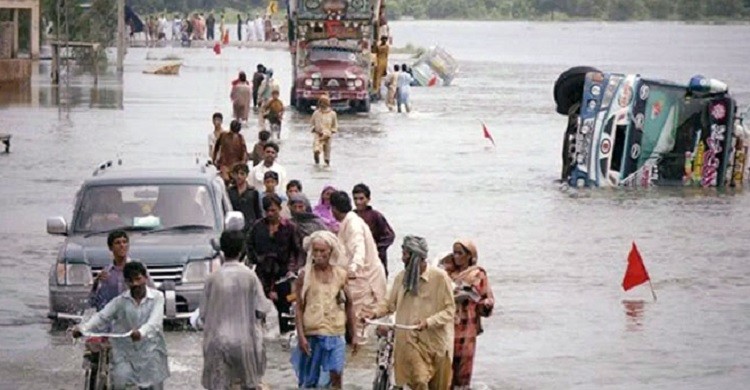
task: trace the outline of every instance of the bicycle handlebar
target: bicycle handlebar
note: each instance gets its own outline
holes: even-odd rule
[[[132,332],[133,331],[129,331],[125,333],[102,333],[86,332],[82,332],[83,336],[88,337],[96,337],[117,338],[127,338],[131,336]]]
[[[47,317],[52,320],[58,320],[56,319],[65,320],[70,320],[78,322],[80,322],[83,320],[83,316],[79,315],[64,313],[50,313]]]
[[[392,323],[372,320],[367,319],[365,320],[366,324],[376,326],[382,326],[396,329],[407,330],[417,330],[419,326],[415,325],[409,325]]]

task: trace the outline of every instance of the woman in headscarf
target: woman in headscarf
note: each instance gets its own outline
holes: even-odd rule
[[[454,282],[454,295],[456,304],[453,369],[452,389],[457,390],[470,389],[470,385],[473,368],[477,336],[483,332],[480,317],[490,317],[494,306],[494,296],[485,270],[477,265],[478,257],[478,252],[474,243],[469,240],[458,240],[453,245],[453,253],[441,261],[444,268]]]
[[[354,322],[354,314],[347,285],[347,270],[342,267],[341,250],[337,237],[328,231],[317,231],[304,240],[304,248],[307,252],[307,259],[304,269],[300,274],[295,287],[297,295],[296,327],[298,336],[298,347],[292,353],[291,362],[297,375],[299,388],[328,388],[341,389],[346,352],[345,343],[345,333],[347,325],[351,333]],[[326,372],[330,375],[320,375]]]
[[[329,185],[324,187],[321,193],[320,200],[313,210],[313,213],[322,219],[330,232],[337,233],[339,229],[339,223],[333,215],[331,208],[330,199],[331,195],[337,190],[332,186]]]
[[[316,215],[312,213],[310,203],[304,194],[292,194],[288,202],[292,221],[297,225],[299,233],[302,239],[309,236],[316,231],[327,230],[325,223]]]

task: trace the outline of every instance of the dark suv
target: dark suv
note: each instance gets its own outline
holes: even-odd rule
[[[226,229],[241,229],[244,223],[241,213],[232,211],[223,183],[211,166],[198,166],[192,169],[168,170],[126,170],[111,163],[102,164],[83,184],[76,196],[72,220],[68,223],[62,216],[47,219],[48,234],[62,235],[66,238],[49,273],[50,318],[55,318],[60,313],[81,313],[87,306],[87,300],[93,280],[101,270],[113,261],[106,240],[109,232],[119,229],[127,231],[130,238],[130,257],[145,264],[154,283],[165,295],[165,319],[184,319],[198,307],[206,277],[220,266],[219,255],[210,242]]]

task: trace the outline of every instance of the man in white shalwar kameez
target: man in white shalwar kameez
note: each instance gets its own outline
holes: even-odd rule
[[[256,40],[261,42],[265,41],[265,30],[264,21],[260,14],[258,14],[256,19],[255,20],[254,24],[255,32],[255,36]]]
[[[263,343],[262,321],[271,310],[272,306],[266,298],[260,281],[254,271],[238,261],[239,256],[244,246],[244,237],[241,231],[223,232],[220,240],[225,259],[220,269],[212,273],[207,279],[200,308],[200,316],[204,331],[203,348],[204,361],[202,379],[202,385],[208,390],[222,390],[237,386],[244,390],[259,388],[266,368],[266,355]]]
[[[346,263],[341,265],[348,270],[349,279],[348,283],[355,317],[359,318],[362,314],[375,309],[382,302],[386,301],[386,280],[385,271],[379,257],[377,247],[369,227],[363,219],[353,212],[350,198],[346,192],[338,191],[331,195],[330,201],[333,216],[340,222],[338,236]],[[360,344],[364,343],[363,332],[363,323],[358,321],[355,325],[354,343]]]

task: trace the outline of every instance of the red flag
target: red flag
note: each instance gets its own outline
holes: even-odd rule
[[[432,87],[436,85],[438,80],[437,75],[433,75],[429,80],[427,85],[428,87]]]
[[[651,280],[643,263],[643,261],[634,241],[631,250],[628,256],[628,264],[622,284],[625,291]]]
[[[492,142],[493,146],[496,146],[493,138],[487,127],[484,123],[482,123],[484,138],[486,138],[488,139]]]

